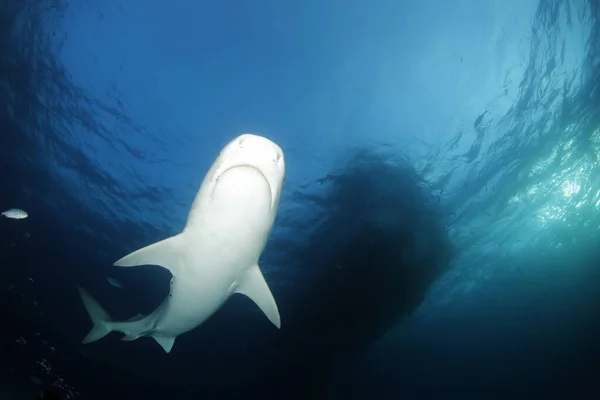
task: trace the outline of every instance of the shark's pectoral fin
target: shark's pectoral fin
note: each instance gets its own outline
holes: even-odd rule
[[[278,328],[280,328],[281,322],[277,305],[269,288],[262,274],[258,265],[251,268],[238,280],[235,292],[243,294],[250,298],[263,312],[272,323]]]
[[[174,344],[176,337],[160,336],[153,336],[153,337],[157,343],[161,346],[166,353],[170,352]]]
[[[161,266],[169,270],[175,276],[180,272],[183,267],[181,255],[182,253],[182,233],[135,251],[115,262],[114,266],[129,267],[143,265],[156,265]]]

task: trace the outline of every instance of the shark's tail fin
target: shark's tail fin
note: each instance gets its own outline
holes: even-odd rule
[[[111,317],[93,297],[84,289],[79,286],[77,286],[81,297],[87,311],[93,323],[93,327],[82,342],[84,344],[96,341],[104,337],[112,331],[111,322]]]

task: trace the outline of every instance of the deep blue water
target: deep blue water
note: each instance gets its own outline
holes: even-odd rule
[[[163,398],[374,399],[524,398],[591,399],[600,398],[600,5],[594,0],[319,1],[129,2],[4,0],[0,9],[0,209],[23,208],[30,214],[25,220],[0,219],[0,398],[33,399],[45,387],[66,398],[97,399]],[[236,294],[202,326],[180,336],[168,355],[149,337],[124,343],[116,332],[93,344],[80,344],[92,325],[75,287],[83,285],[117,320],[153,311],[168,293],[169,273],[157,266],[120,269],[111,264],[128,253],[179,232],[204,175],[225,143],[243,132],[259,133],[280,144],[286,156],[287,179],[275,228],[259,264],[281,311],[282,327],[278,332],[251,301]],[[119,280],[123,288],[112,286],[107,278]]]

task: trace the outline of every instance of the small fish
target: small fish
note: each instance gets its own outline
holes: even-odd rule
[[[14,208],[6,211],[1,214],[3,216],[13,219],[24,219],[28,217],[28,213],[26,211],[19,209]]]
[[[121,282],[113,278],[109,277],[106,277],[107,281],[113,286],[117,288],[122,289],[122,285]]]

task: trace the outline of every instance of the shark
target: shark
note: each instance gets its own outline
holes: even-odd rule
[[[105,309],[81,286],[77,287],[93,326],[81,343],[93,343],[114,331],[124,333],[122,340],[129,341],[144,337],[152,337],[166,353],[170,352],[177,337],[199,326],[211,316],[235,293],[243,294],[252,300],[276,328],[281,328],[281,319],[276,302],[258,264],[274,225],[285,179],[284,153],[278,145],[265,137],[246,133],[230,141],[221,151],[207,173],[191,205],[184,228],[180,233],[132,252],[114,263],[117,267],[132,267],[146,265],[156,265],[167,269],[171,274],[169,294],[153,313],[146,315],[139,314],[125,321],[115,321]]]

